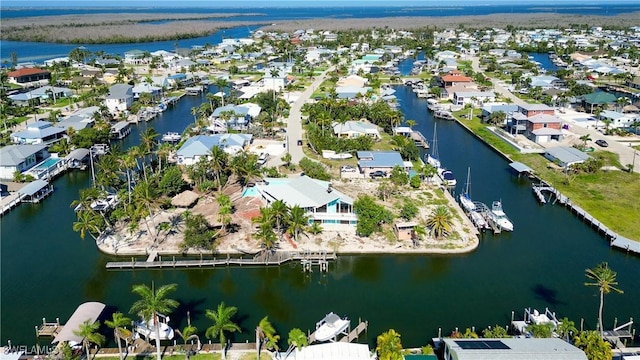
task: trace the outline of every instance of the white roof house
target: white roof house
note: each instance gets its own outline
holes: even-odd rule
[[[49,145],[63,138],[65,131],[66,130],[59,127],[52,126],[52,123],[47,121],[36,121],[36,122],[28,124],[25,130],[17,132],[11,134],[11,138],[14,143],[21,144],[42,144]]]
[[[587,360],[586,354],[580,349],[561,339],[555,338],[514,338],[492,339],[452,339],[448,338],[442,340],[445,346],[444,355],[444,360],[482,360],[486,359],[499,360]]]
[[[584,162],[592,157],[581,151],[577,149],[572,147],[560,146],[556,147],[547,148],[544,157],[552,161],[557,162],[561,166],[566,168],[571,166],[571,165]]]
[[[10,145],[0,148],[0,179],[13,179],[14,173],[17,171],[24,172],[37,164],[50,156],[45,145]]]
[[[306,346],[299,350],[293,351],[295,352],[288,356],[294,360],[371,360],[375,358],[370,351],[368,345],[363,344],[340,342],[334,342],[332,343],[317,344]]]
[[[335,122],[332,125],[335,135],[339,137],[354,138],[362,136],[367,136],[371,137],[375,139],[380,139],[381,137],[377,126],[373,124],[367,122],[361,121],[346,121],[345,123],[341,123]]]
[[[282,201],[289,206],[292,207],[296,205],[306,210],[307,214],[310,218],[310,223],[317,222],[327,225],[355,225],[357,222],[357,217],[353,210],[353,199],[337,190],[331,187],[330,182],[314,179],[306,176],[302,176],[297,178],[266,178],[263,183],[256,184],[257,194],[269,204],[278,200]]]
[[[252,134],[217,134],[215,135],[200,135],[189,138],[176,153],[178,164],[190,166],[198,162],[201,158],[210,156],[212,148],[216,146],[221,148],[226,152],[232,155],[243,149],[247,145],[252,141]]]
[[[113,113],[120,111],[124,111],[130,108],[133,102],[134,97],[133,94],[133,86],[126,84],[114,84],[109,88],[109,92],[105,99],[105,106]]]

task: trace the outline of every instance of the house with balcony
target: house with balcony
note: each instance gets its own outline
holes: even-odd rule
[[[265,178],[264,181],[255,185],[256,190],[256,194],[268,204],[281,200],[289,207],[298,206],[304,209],[309,217],[309,224],[315,223],[319,223],[323,225],[348,225],[355,226],[357,223],[357,216],[354,212],[353,207],[354,200],[350,197],[333,188],[329,182],[315,179],[305,176],[301,176],[296,178]]]
[[[538,104],[536,103],[530,104],[526,103],[528,104],[523,104],[518,106],[518,111],[524,115],[529,118],[539,114],[554,115],[554,108],[551,107],[544,104]]]
[[[20,144],[18,145],[10,145],[0,148],[0,179],[8,180],[12,180],[16,171],[23,172],[28,170],[37,164],[50,157],[46,146],[41,144],[35,145]]]
[[[237,105],[231,104],[216,108],[208,118],[212,125],[224,125],[229,129],[241,131],[247,129],[251,121],[260,114],[262,108],[258,105],[253,103],[244,103],[246,104]]]
[[[615,111],[608,110],[604,110],[599,114],[599,118],[604,124],[608,124],[604,127],[615,128],[630,128],[635,121],[640,121],[640,115],[627,113],[627,114]]]
[[[453,93],[453,103],[457,105],[462,105],[469,104],[476,105],[489,102],[494,102],[496,97],[494,92],[488,91],[457,91]]]
[[[562,120],[554,115],[543,114],[539,114],[527,118],[525,136],[536,143],[547,143],[553,141],[562,141],[562,132],[561,128]]]
[[[109,92],[105,99],[105,105],[109,110],[110,112],[115,113],[122,111],[128,110],[131,106],[133,102],[134,98],[133,91],[133,86],[126,84],[114,84],[109,88]]]
[[[252,134],[217,134],[215,135],[200,135],[189,138],[176,153],[177,163],[181,165],[191,166],[199,162],[201,158],[210,158],[212,149],[217,146],[230,155],[234,155],[238,152],[244,150],[252,141]]]
[[[7,72],[8,82],[24,86],[31,86],[37,84],[47,84],[51,78],[51,74],[49,71],[33,67],[29,68],[23,68],[13,71]]]
[[[334,135],[341,138],[356,138],[362,136],[366,136],[370,137],[375,140],[380,140],[381,136],[379,130],[377,126],[368,122],[362,121],[347,121],[343,123],[335,122],[332,125],[334,131]]]
[[[27,129],[13,133],[11,135],[12,142],[19,144],[42,144],[48,146],[64,138],[66,130],[60,127],[52,126],[52,123],[47,121],[37,121],[26,125]]]

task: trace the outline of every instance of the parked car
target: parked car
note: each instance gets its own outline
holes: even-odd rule
[[[357,172],[357,169],[355,167],[351,166],[342,166],[341,168],[341,172]]]
[[[261,153],[258,158],[257,163],[259,165],[264,165],[267,161],[269,154],[267,153]]]
[[[298,141],[297,139],[297,144],[298,146],[302,146],[303,142],[300,138]]]
[[[384,171],[378,170],[370,173],[369,176],[373,179],[382,177],[386,177],[387,175],[388,174]]]
[[[601,147],[607,147],[609,146],[607,142],[605,140],[599,139],[594,142]]]

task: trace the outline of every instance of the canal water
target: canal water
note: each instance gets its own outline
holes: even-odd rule
[[[174,297],[182,304],[172,315],[172,326],[185,327],[187,310],[202,335],[210,323],[202,314],[222,301],[238,307],[238,321],[244,332],[233,336],[234,341],[252,341],[253,329],[263,316],[267,315],[284,338],[291,328],[311,329],[330,310],[354,320],[365,319],[371,324],[365,340],[373,344],[377,335],[391,327],[401,332],[404,346],[420,346],[436,335],[440,326],[446,334],[456,327],[507,325],[512,309],[519,315],[524,307],[549,308],[578,322],[584,317],[586,327],[595,328],[598,304],[596,289],[585,287],[584,270],[606,260],[617,273],[620,286],[626,293],[606,295],[605,323],[611,326],[615,316],[623,322],[629,317],[640,318],[640,258],[609,249],[605,240],[560,206],[538,204],[531,192],[529,181],[510,174],[508,162],[454,122],[438,121],[437,136],[441,162],[456,174],[459,183],[456,193],[464,186],[467,168],[471,167],[471,197],[486,203],[500,199],[515,225],[515,232],[496,235],[484,234],[478,249],[471,254],[448,256],[345,256],[330,265],[329,273],[304,273],[297,263],[274,268],[240,268],[134,271],[105,271],[105,263],[114,259],[100,253],[89,236],[84,241],[71,229],[75,216],[69,205],[78,195],[78,190],[90,185],[89,172],[71,172],[55,181],[55,193],[39,205],[23,204],[1,219],[1,244],[0,343],[31,346],[35,341],[34,327],[45,317],[50,321],[58,317],[64,323],[78,305],[86,301],[102,301],[111,308],[127,312],[136,298],[131,292],[132,284],[179,284]],[[161,134],[168,131],[180,132],[194,119],[189,110],[207,99],[203,96],[186,97],[153,121],[136,126],[122,146],[127,147],[138,143],[139,133],[146,126],[152,126]],[[408,87],[398,86],[396,94],[407,119],[417,120],[417,128],[430,140],[433,136],[434,120],[426,109],[426,101],[415,96]]]

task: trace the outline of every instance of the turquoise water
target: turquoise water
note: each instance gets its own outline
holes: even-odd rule
[[[258,192],[256,187],[249,187],[244,190],[242,194],[242,197],[254,197],[258,196]]]
[[[35,169],[41,170],[45,170],[51,167],[52,167],[62,160],[63,159],[57,158],[49,158],[47,159],[36,167]]]

